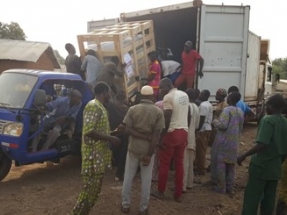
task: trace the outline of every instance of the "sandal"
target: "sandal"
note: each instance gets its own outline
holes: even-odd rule
[[[147,209],[143,211],[139,211],[138,214],[139,215],[148,215],[149,214],[148,209]]]
[[[121,211],[124,213],[129,213],[130,211],[130,207],[127,207],[121,206]]]

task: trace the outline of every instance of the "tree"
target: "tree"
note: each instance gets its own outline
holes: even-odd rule
[[[280,78],[286,79],[287,75],[287,58],[280,58],[276,59],[272,62],[273,72],[274,76],[276,74],[278,74],[280,75]]]
[[[57,50],[54,50],[54,53],[58,61],[61,65],[64,65],[65,63],[65,59],[61,56]]]
[[[23,30],[18,23],[14,22],[12,22],[9,24],[0,22],[0,39],[6,39],[21,40],[25,40],[26,38],[26,36]]]

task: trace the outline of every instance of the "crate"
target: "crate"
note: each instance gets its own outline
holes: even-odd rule
[[[126,74],[122,81],[117,80],[118,86],[120,88],[124,88],[127,95],[127,98],[136,91],[140,89],[140,83],[135,81],[135,76],[142,76],[147,77],[149,69],[149,61],[147,56],[149,52],[155,50],[155,43],[153,29],[153,21],[143,21],[139,22],[135,22],[121,23],[96,30],[91,33],[82,35],[78,35],[78,40],[79,48],[81,56],[85,56],[87,46],[95,50],[100,61],[104,62],[106,58],[114,56],[118,56],[122,63],[124,63],[124,57],[127,53],[131,56],[132,62],[133,71],[133,75],[129,77]]]

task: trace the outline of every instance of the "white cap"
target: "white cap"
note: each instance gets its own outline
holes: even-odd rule
[[[141,89],[141,95],[153,95],[154,93],[153,88],[150,86],[143,86]]]

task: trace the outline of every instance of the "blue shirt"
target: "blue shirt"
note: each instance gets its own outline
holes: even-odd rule
[[[52,112],[49,115],[53,117],[55,119],[62,116],[71,117],[75,119],[76,119],[78,113],[81,107],[82,103],[80,102],[78,105],[70,106],[70,98],[68,97],[60,97],[55,100],[50,102],[46,104],[47,109]]]
[[[245,114],[249,113],[250,112],[251,112],[250,106],[249,108],[246,104],[247,103],[245,103],[241,100],[237,102],[236,107],[240,108],[243,112]]]
[[[86,71],[86,82],[91,83],[95,81],[98,75],[98,74],[103,67],[103,64],[95,57],[91,55],[87,55],[85,58],[81,67],[82,70]]]

